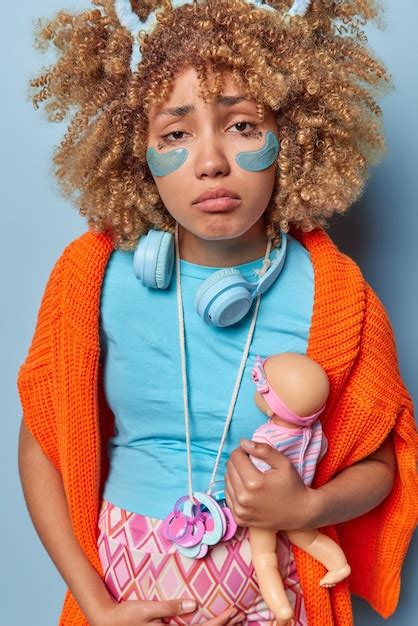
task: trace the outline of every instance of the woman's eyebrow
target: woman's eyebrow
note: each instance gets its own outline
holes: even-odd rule
[[[175,107],[170,107],[163,110],[159,112],[156,116],[156,118],[165,115],[176,117],[183,117],[186,115],[195,111],[195,106],[192,104],[185,104]],[[230,107],[235,105],[244,100],[249,100],[240,95],[233,96],[221,95],[216,98],[217,105],[224,107]]]

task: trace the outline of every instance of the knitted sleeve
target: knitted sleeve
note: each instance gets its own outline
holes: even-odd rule
[[[385,307],[368,284],[366,290],[366,308],[362,331],[360,350],[347,390],[348,395],[347,407],[350,412],[362,412],[361,426],[356,432],[356,445],[351,447],[347,439],[348,453],[344,461],[344,466],[351,465],[378,448],[387,436],[392,433],[396,455],[397,467],[395,482],[390,494],[378,507],[363,516],[338,525],[338,535],[352,569],[349,584],[352,592],[364,598],[384,617],[391,615],[397,607],[400,589],[401,568],[418,519],[418,484],[416,468],[418,449],[418,439],[412,398],[402,380],[399,368],[394,334]]]
[[[26,357],[18,372],[17,385],[23,412],[23,418],[26,425],[40,445],[44,453],[57,469],[60,470],[60,465],[58,452],[56,418],[54,407],[54,371],[53,348],[53,333],[60,316],[59,288],[62,276],[65,253],[56,262],[48,278],[38,313],[33,337]]]

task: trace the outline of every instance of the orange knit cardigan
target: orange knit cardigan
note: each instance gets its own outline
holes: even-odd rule
[[[351,258],[340,252],[324,230],[319,228],[309,233],[290,231],[310,253],[314,271],[314,305],[307,354],[324,366],[330,380],[331,390],[327,408],[320,418],[329,443],[328,451],[317,467],[313,487],[321,486],[342,470],[374,452],[392,430],[397,460],[397,473],[392,492],[377,508],[358,518],[323,530],[341,545],[352,568],[351,576],[331,589],[321,588],[318,584],[326,569],[306,553],[294,547],[296,564],[304,593],[309,626],[352,626],[351,592],[363,597],[385,618],[396,609],[399,595],[401,567],[417,522],[418,508],[416,464],[418,439],[413,413],[413,402],[400,376],[393,332],[384,307]],[[106,265],[113,248],[110,236],[87,231],[68,245],[51,271],[40,306],[35,330],[27,356],[18,372],[18,388],[26,424],[53,465],[61,472],[74,533],[91,564],[103,575],[96,545],[96,531],[101,493],[108,470],[106,444],[113,431],[113,415],[106,402],[102,382],[98,325],[101,287]],[[80,626],[88,624],[71,592],[67,590],[59,624],[63,626]]]

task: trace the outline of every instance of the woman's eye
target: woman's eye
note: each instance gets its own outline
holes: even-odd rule
[[[163,139],[166,139],[168,143],[169,142],[174,142],[182,139],[182,137],[177,137],[173,139],[169,139],[170,136],[179,135],[183,135],[186,133],[183,131],[172,131],[172,132],[165,135],[163,135]]]
[[[239,121],[234,124],[228,128],[239,127],[238,132],[232,134],[240,134],[246,136],[250,136],[256,126],[256,124],[250,122],[244,121]],[[174,143],[178,141],[182,141],[187,133],[184,131],[173,131],[161,137],[169,143]],[[252,127],[248,130],[245,130],[243,127],[249,126]]]
[[[235,126],[239,126],[248,125],[252,127],[251,130],[255,130],[254,129],[256,126],[256,124],[250,122],[244,121],[240,121],[238,122],[237,122],[230,127],[231,128]],[[237,133],[240,134],[246,135],[250,134],[251,131],[246,130],[248,131],[244,132]]]

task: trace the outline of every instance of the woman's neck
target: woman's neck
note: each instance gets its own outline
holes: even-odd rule
[[[267,248],[267,239],[264,230],[264,226],[256,224],[248,231],[239,237],[230,239],[210,240],[201,239],[179,225],[179,243],[181,259],[195,264],[213,267],[230,267],[240,265],[255,260],[264,256]]]

